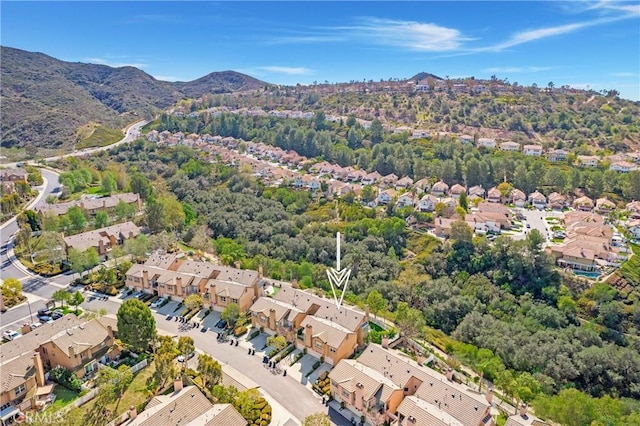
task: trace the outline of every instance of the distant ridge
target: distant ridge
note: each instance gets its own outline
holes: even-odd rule
[[[42,53],[30,52],[1,45],[0,55],[1,103],[1,147],[24,147],[29,145],[46,148],[61,148],[73,145],[78,128],[92,122],[108,127],[120,128],[140,117],[153,108],[164,108],[183,98],[199,97],[209,93],[226,93],[261,89],[269,84],[246,75],[232,71],[214,72],[190,82],[168,82],[158,80],[141,70],[131,66],[115,68],[104,65],[62,61]]]
[[[420,81],[428,78],[432,78],[438,80],[444,80],[444,79],[440,77],[430,73],[425,72],[421,72],[406,80],[409,81]]]

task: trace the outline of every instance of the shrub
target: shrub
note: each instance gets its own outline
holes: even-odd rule
[[[50,370],[50,376],[52,380],[66,388],[73,391],[79,391],[81,387],[81,383],[79,378],[72,372],[66,369],[65,367],[59,365]]]
[[[247,333],[248,329],[244,326],[239,326],[235,328],[234,332],[234,336],[239,337]]]
[[[255,329],[257,330],[252,331],[249,336],[248,340],[251,340],[258,336],[261,332],[259,329]]]

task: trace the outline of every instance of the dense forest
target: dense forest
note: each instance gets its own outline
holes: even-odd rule
[[[115,178],[147,200],[147,223],[154,232],[169,235],[168,241],[182,241],[194,248],[214,250],[224,263],[255,269],[262,265],[267,276],[277,279],[294,280],[301,286],[330,290],[324,273],[335,257],[334,235],[337,230],[345,234],[344,263],[352,265],[353,276],[346,299],[362,305],[373,291],[380,293],[387,302],[381,313],[387,312],[407,335],[444,340],[447,351],[497,384],[502,390],[534,404],[549,418],[558,419],[549,407],[556,405],[555,394],[575,387],[574,399],[587,398],[590,404],[606,404],[620,408],[613,424],[629,424],[624,416],[639,406],[632,401],[640,399],[640,306],[637,292],[624,296],[605,283],[586,285],[584,281],[558,271],[542,248],[543,237],[534,230],[521,242],[500,236],[493,242],[477,236],[462,222],[455,223],[451,239],[444,243],[409,229],[399,211],[392,209],[374,211],[345,198],[333,204],[293,189],[265,187],[246,171],[200,160],[197,152],[183,146],[164,148],[141,140],[83,160],[65,160],[59,165],[72,170],[113,171]]]

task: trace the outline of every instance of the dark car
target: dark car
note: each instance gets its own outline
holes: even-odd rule
[[[37,315],[38,317],[47,316],[51,316],[52,312],[51,310],[44,308],[40,309],[39,308]]]
[[[44,316],[38,316],[39,319],[41,323],[48,323],[53,322],[53,318],[51,316],[47,316],[43,315]]]
[[[200,331],[200,332],[205,333],[208,331],[208,327],[203,327]]]
[[[216,323],[216,327],[219,328],[225,328],[227,326],[227,322],[226,321],[221,319]]]
[[[56,320],[63,317],[64,315],[64,314],[61,310],[57,310],[52,312],[51,317],[54,320]]]

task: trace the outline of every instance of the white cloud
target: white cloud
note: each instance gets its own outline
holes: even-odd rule
[[[144,68],[149,65],[141,60],[129,61],[120,61],[113,59],[91,57],[89,58],[85,58],[84,60],[90,63],[105,65],[116,68],[129,66],[139,68]]]
[[[507,66],[505,67],[493,67],[487,68],[482,70],[482,72],[487,73],[532,73],[546,71],[553,69],[555,67],[537,67],[535,66],[525,67]]]
[[[294,75],[309,75],[314,74],[315,71],[309,68],[305,67],[295,67],[272,65],[267,66],[258,66],[246,68],[240,68],[235,70],[237,71],[246,74],[257,76],[261,76],[277,74]]]
[[[381,45],[400,47],[412,50],[437,52],[459,50],[464,42],[470,40],[457,29],[444,27],[433,23],[426,23],[414,21],[405,21],[367,17],[360,19],[358,25],[343,28],[346,32],[361,39]]]
[[[292,75],[307,75],[315,73],[313,70],[305,67],[297,67],[279,66],[273,65],[271,66],[260,66],[255,68],[265,71],[269,73],[274,73]]]
[[[609,74],[615,77],[628,78],[637,77],[638,75],[638,73],[630,72],[613,72]]]

